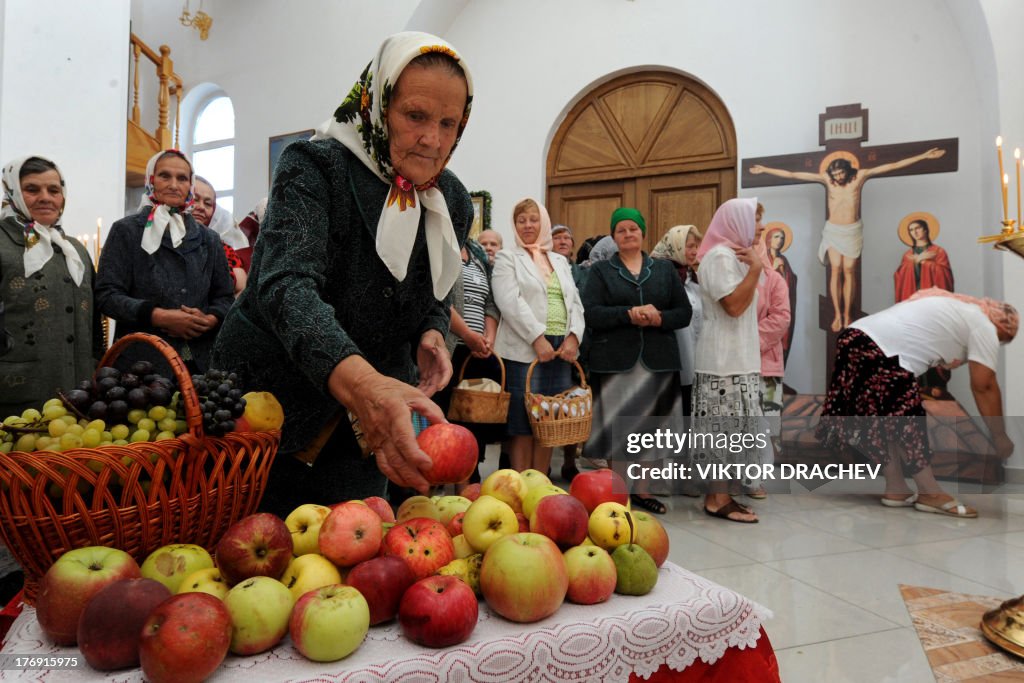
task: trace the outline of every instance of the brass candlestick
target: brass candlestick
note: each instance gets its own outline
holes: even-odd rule
[[[1024,657],[1024,596],[1004,602],[999,608],[984,613],[980,626],[981,631],[988,640],[1002,649],[1019,657]]]
[[[1012,219],[1007,219],[1002,221],[1002,229],[1000,233],[993,235],[988,235],[978,238],[978,244],[993,243],[994,248],[1010,252],[1015,254],[1024,258],[1024,225],[1018,226],[1016,221]]]

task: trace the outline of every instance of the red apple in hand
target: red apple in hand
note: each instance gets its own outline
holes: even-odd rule
[[[600,504],[606,502],[616,502],[626,506],[628,499],[628,491],[626,483],[619,474],[608,468],[579,473],[572,481],[569,493],[583,503],[589,515]]]
[[[422,431],[416,439],[421,450],[429,456],[433,462],[432,468],[423,475],[431,484],[456,483],[466,481],[476,468],[478,455],[478,446],[475,436],[467,428],[451,423],[432,424]]]
[[[409,640],[427,647],[447,647],[464,642],[472,633],[478,618],[478,602],[471,588],[456,576],[432,576],[420,580],[406,591],[401,601],[398,618],[403,633]]]
[[[132,557],[121,550],[100,546],[92,546],[67,551],[52,565],[43,578],[36,606],[38,620],[43,631],[56,645],[72,645],[76,642],[79,619],[89,600],[103,588],[120,579],[141,578],[140,567]]]
[[[427,577],[456,557],[451,538],[443,526],[438,521],[424,518],[415,518],[396,524],[387,534],[382,545],[385,555],[391,555],[401,558],[410,568],[417,579]]]
[[[347,585],[357,589],[365,598],[369,607],[371,626],[393,619],[397,614],[401,598],[405,592],[417,579],[407,564],[396,556],[385,556],[368,560],[353,567],[346,579]]]
[[[142,628],[151,612],[162,602],[172,596],[166,585],[152,579],[142,578],[138,579],[124,579],[113,582],[96,593],[86,606],[80,617],[77,632],[78,645],[87,663],[96,670],[113,670],[139,666],[139,645]]]
[[[291,533],[284,521],[270,513],[257,513],[244,518],[230,527],[218,543],[216,551],[217,565],[226,581],[232,585],[255,576],[267,576],[277,579],[283,574],[292,558],[293,544]]]
[[[542,498],[535,508],[530,523],[530,530],[550,538],[563,550],[582,544],[587,535],[589,516],[582,502],[570,495],[551,495]]]
[[[334,508],[321,525],[319,536],[319,552],[339,567],[350,567],[378,555],[383,535],[381,517],[366,504],[348,502]]]
[[[228,652],[232,633],[231,616],[221,599],[205,593],[191,592],[174,596],[164,601],[153,610],[142,628],[139,649],[139,657],[144,675],[150,683],[199,683],[209,677],[221,664]]]

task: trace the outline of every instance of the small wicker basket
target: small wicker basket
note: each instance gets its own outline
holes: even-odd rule
[[[495,355],[501,369],[500,392],[491,392],[455,387],[452,392],[447,418],[455,422],[492,424],[507,422],[510,399],[510,393],[506,391],[506,372],[504,363],[499,356]],[[462,382],[470,357],[466,358],[461,368],[457,384]]]
[[[153,550],[171,543],[193,543],[212,549],[231,523],[255,511],[266,485],[269,471],[280,442],[280,432],[233,432],[221,438],[205,437],[198,399],[186,367],[171,345],[150,334],[129,334],[117,341],[106,353],[99,366],[111,365],[129,344],[146,343],[155,347],[169,362],[178,383],[189,431],[174,439],[53,452],[48,451],[0,453],[0,537],[24,569],[26,603],[34,603],[42,576],[66,550],[99,544],[124,550],[141,563]]]
[[[527,372],[524,399],[527,414],[535,439],[539,445],[553,447],[585,442],[590,434],[593,416],[593,400],[591,388],[587,385],[584,372],[578,362],[574,362],[579,374],[581,384],[577,386],[553,396],[531,393],[530,389],[533,372],[538,361],[534,360],[530,365]]]

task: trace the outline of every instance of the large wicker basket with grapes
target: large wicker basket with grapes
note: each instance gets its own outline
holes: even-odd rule
[[[123,549],[141,563],[150,552],[169,543],[193,543],[212,549],[229,525],[255,511],[264,490],[281,432],[223,432],[231,421],[207,400],[201,402],[187,368],[171,346],[153,335],[130,334],[117,341],[104,356],[97,373],[112,365],[126,346],[136,343],[150,344],[164,356],[174,372],[179,394],[175,407],[185,420],[158,410],[149,417],[136,420],[129,434],[100,432],[99,444],[123,435],[107,445],[95,445],[97,428],[79,424],[76,405],[65,396],[61,403],[76,414],[74,420],[61,419],[55,402],[48,402],[38,420],[30,425],[0,425],[22,448],[44,434],[50,443],[64,439],[62,450],[0,450],[0,537],[25,570],[25,601],[34,603],[42,576],[64,551],[95,544]],[[148,427],[164,427],[161,440],[151,441]],[[103,414],[103,408],[93,405],[87,418]],[[48,424],[55,419],[63,421],[70,429]],[[71,422],[83,427],[82,431],[70,427]],[[204,430],[204,412],[209,428]]]

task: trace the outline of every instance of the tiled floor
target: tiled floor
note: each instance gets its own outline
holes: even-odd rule
[[[934,680],[897,588],[899,583],[947,589],[965,593],[1006,597],[1024,592],[1024,491],[1019,485],[991,493],[959,493],[961,499],[981,511],[977,520],[958,520],[906,509],[886,509],[872,494],[774,494],[764,501],[743,500],[756,508],[762,523],[747,526],[704,516],[699,499],[680,497],[662,499],[671,507],[663,519],[671,537],[671,561],[760,602],[776,614],[765,626],[777,653],[784,683],[930,683]],[[485,464],[484,475],[495,469],[496,455]],[[562,456],[555,454],[553,471],[558,472]]]

